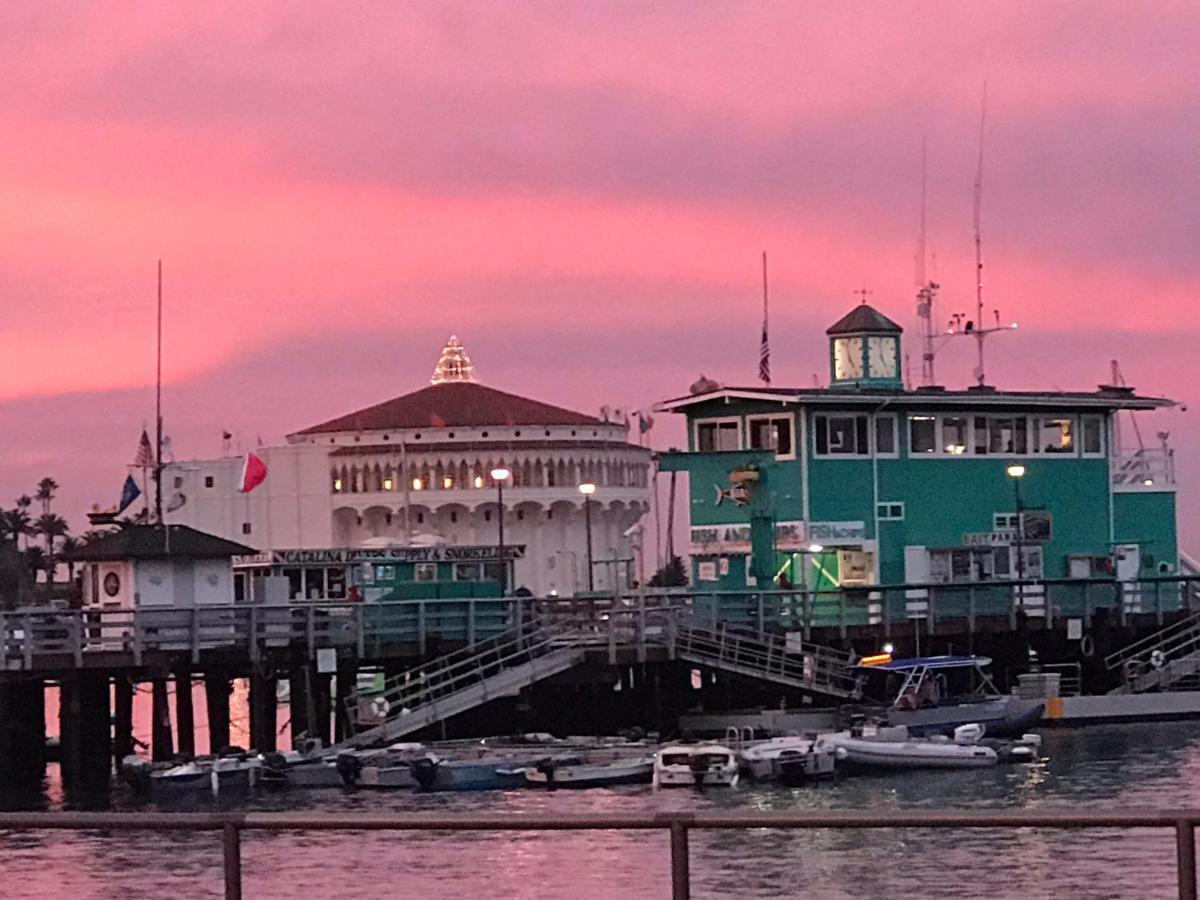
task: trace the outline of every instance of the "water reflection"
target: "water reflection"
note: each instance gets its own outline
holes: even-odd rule
[[[1174,895],[1174,837],[1166,831],[1100,831],[883,829],[872,831],[724,831],[692,834],[693,893],[695,897],[855,898],[905,894],[915,897],[1153,897]],[[267,794],[247,804],[262,810],[326,810],[334,812],[476,811],[534,813],[740,809],[851,809],[887,811],[922,808],[1175,807],[1200,803],[1200,733],[1194,723],[1104,727],[1045,733],[1046,761],[1032,766],[846,778],[833,784],[790,789],[745,784],[736,790],[660,791],[637,787],[611,791],[432,794],[320,791]],[[367,899],[383,895],[516,898],[526,900],[655,897],[669,896],[669,853],[666,833],[616,832],[409,834],[256,834],[246,837],[244,855],[247,896],[289,898],[297,894]],[[215,835],[8,834],[0,835],[0,883],[5,897],[220,896],[219,842]],[[4,808],[62,808],[64,803],[54,766],[39,791],[0,795]],[[110,799],[115,808],[213,809],[215,804],[202,798],[168,807],[144,806],[118,787]]]

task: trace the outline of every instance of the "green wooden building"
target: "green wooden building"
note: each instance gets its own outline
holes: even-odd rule
[[[661,468],[688,473],[693,586],[714,591],[777,588],[820,590],[905,584],[908,615],[920,608],[921,593],[913,585],[1104,578],[1127,582],[1179,572],[1173,456],[1166,444],[1121,452],[1120,430],[1129,413],[1173,405],[1168,399],[1140,396],[1127,387],[1103,385],[1090,392],[1013,392],[982,385],[963,390],[903,386],[901,327],[863,303],[829,329],[829,388],[726,387],[702,380],[689,395],[661,403],[658,409],[687,415],[688,450],[663,454]],[[1022,606],[1034,616],[1045,606],[1045,588],[1033,583],[1022,590]],[[880,592],[863,592],[868,608]],[[1178,590],[1167,604],[1179,605]]]

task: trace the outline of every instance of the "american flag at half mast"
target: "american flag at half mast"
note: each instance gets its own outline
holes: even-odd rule
[[[763,317],[761,341],[759,357],[759,379],[769,386],[771,381],[770,372],[770,355],[768,335],[767,267],[767,258],[765,250],[762,257],[763,269]]]

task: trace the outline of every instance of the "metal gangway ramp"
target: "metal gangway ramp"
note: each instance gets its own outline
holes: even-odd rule
[[[856,680],[849,670],[854,660],[852,654],[821,645],[782,636],[724,624],[715,624],[690,616],[680,616],[668,630],[669,652],[672,657],[735,674],[842,699],[856,697]]]
[[[1120,671],[1123,680],[1122,684],[1110,691],[1110,695],[1141,693],[1157,689],[1168,690],[1175,684],[1200,672],[1200,613],[1194,613],[1105,658],[1106,667],[1111,671]]]
[[[571,625],[547,625],[535,619],[497,636],[416,666],[388,680],[383,691],[366,694],[354,693],[345,700],[350,721],[354,721],[360,698],[368,701],[383,721],[358,732],[332,749],[372,746],[392,741],[500,697],[512,695],[536,682],[562,672],[581,662],[592,636]]]

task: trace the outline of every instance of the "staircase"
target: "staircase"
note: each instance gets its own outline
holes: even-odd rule
[[[1104,662],[1109,670],[1122,672],[1123,683],[1109,693],[1115,694],[1141,693],[1156,689],[1169,689],[1187,679],[1193,679],[1200,671],[1200,613],[1195,613],[1107,657]]]
[[[429,662],[387,680],[383,692],[361,696],[379,711],[381,722],[358,733],[333,749],[371,746],[389,742],[471,709],[495,698],[512,695],[538,681],[567,670],[581,661],[588,645],[595,643],[595,635],[570,625],[548,626],[535,621]],[[347,699],[348,712],[353,721],[360,698],[357,692]]]
[[[715,626],[690,617],[679,619],[667,633],[668,647],[674,658],[815,693],[846,699],[854,695],[856,680],[850,672],[851,655],[821,645],[787,640],[779,635],[760,635],[756,632],[723,625]]]

